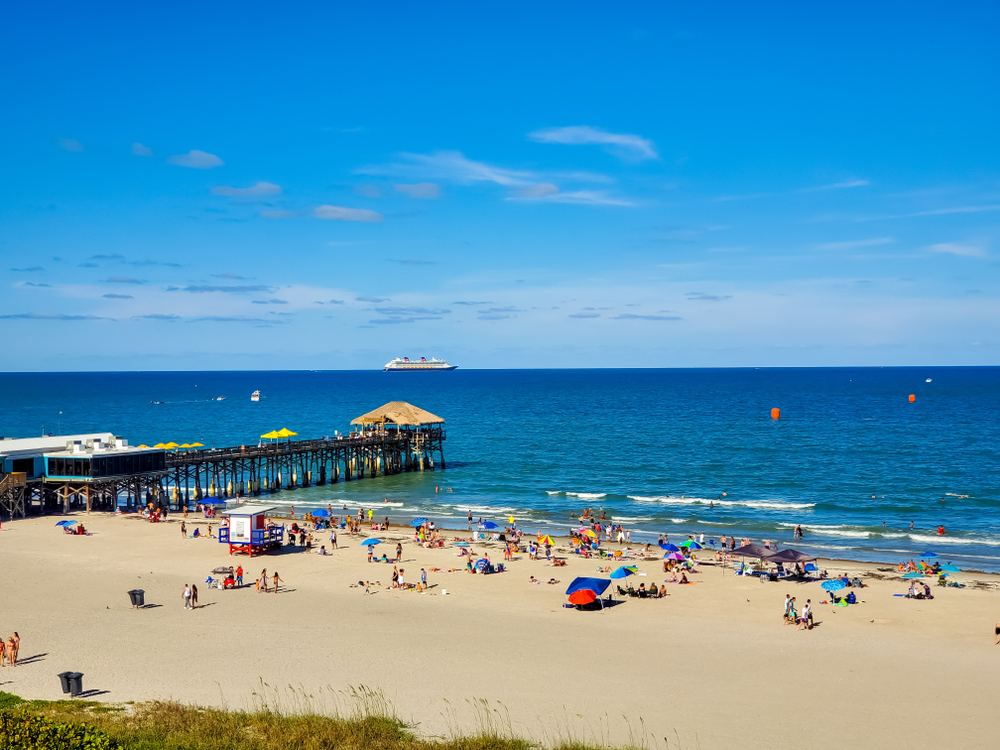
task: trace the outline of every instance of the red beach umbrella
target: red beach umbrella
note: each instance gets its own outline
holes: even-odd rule
[[[568,599],[569,603],[576,605],[584,605],[592,603],[596,600],[597,596],[594,591],[587,589],[582,589],[572,593]]]

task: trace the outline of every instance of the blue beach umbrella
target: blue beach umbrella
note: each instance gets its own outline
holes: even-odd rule
[[[470,543],[464,542],[456,542],[455,541],[454,546],[459,547],[468,547]]]
[[[498,530],[500,527],[492,521],[486,521],[482,523],[482,528],[489,531]]]
[[[924,574],[920,572],[911,572],[907,573],[902,576],[904,579],[923,578]]]
[[[962,571],[958,567],[951,565],[944,565],[939,568],[940,571],[956,573]]]
[[[638,572],[636,566],[621,566],[610,574],[610,579],[620,579],[625,578]]]
[[[70,526],[74,525],[78,523],[76,520],[68,520],[64,522],[63,523],[64,526]]]
[[[429,519],[422,517],[421,518],[417,518],[411,521],[410,525],[415,528],[419,527],[423,525],[429,521]]]
[[[68,522],[64,520],[56,523],[55,526],[59,527],[62,526],[63,526]]]
[[[672,544],[668,543],[664,543],[659,545],[661,549],[663,549],[668,552],[679,552],[680,548]]]
[[[363,546],[373,546],[381,543],[381,540],[373,538],[369,538],[364,540],[361,544]]]
[[[682,543],[680,547],[685,547],[691,549],[703,549],[703,546],[697,542],[693,540],[689,540]]]
[[[329,511],[325,509],[317,509],[319,510],[310,511],[306,514],[315,517],[329,517],[330,515]]]
[[[928,551],[920,555],[921,558],[934,558],[938,557],[938,554],[932,551]]]
[[[829,592],[837,591],[846,588],[846,584],[842,581],[838,579],[831,580],[825,581],[820,585],[823,589]]]

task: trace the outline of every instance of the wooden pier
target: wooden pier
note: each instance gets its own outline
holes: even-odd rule
[[[18,497],[24,500],[8,509],[10,518],[30,512],[68,511],[72,509],[113,510],[123,504],[131,510],[151,504],[171,509],[208,499],[228,500],[308,487],[416,471],[445,469],[443,419],[403,402],[392,402],[351,422],[359,428],[348,435],[324,439],[297,440],[213,449],[164,451],[163,460],[153,462],[152,468],[105,475],[107,463],[88,461],[88,474],[74,477],[41,477],[18,485]]]

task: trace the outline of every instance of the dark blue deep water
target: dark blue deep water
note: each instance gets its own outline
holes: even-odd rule
[[[127,437],[132,444],[199,441],[211,447],[255,443],[263,432],[288,427],[306,438],[348,431],[350,419],[391,400],[407,400],[447,419],[446,469],[279,493],[269,501],[299,506],[376,506],[376,513],[403,523],[424,514],[448,525],[464,525],[465,512],[503,522],[511,514],[527,530],[569,528],[571,511],[598,507],[631,530],[633,542],[664,531],[673,538],[703,532],[710,538],[729,533],[790,544],[793,525],[802,523],[807,535],[799,546],[829,556],[894,561],[932,548],[961,566],[1000,571],[1000,368],[846,368],[842,369],[759,369],[456,371],[448,373],[270,372],[0,374],[0,435],[12,437],[108,431]],[[257,404],[248,399],[256,388],[267,397]],[[773,406],[782,410],[778,422],[769,417]]]

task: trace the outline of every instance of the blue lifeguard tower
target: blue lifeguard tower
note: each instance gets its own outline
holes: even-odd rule
[[[219,528],[218,542],[228,544],[230,554],[239,553],[247,554],[251,557],[255,554],[260,555],[281,547],[284,535],[284,528],[280,526],[267,527],[266,522],[267,514],[276,508],[269,506],[248,504],[236,509],[224,511],[221,515],[229,517],[229,524]]]

